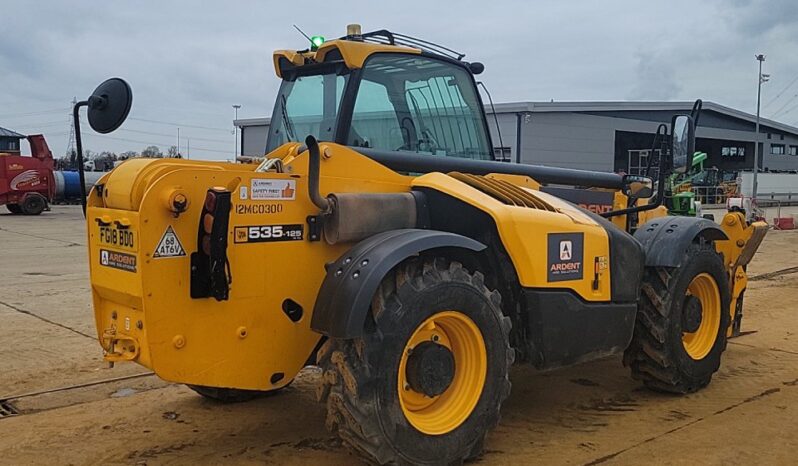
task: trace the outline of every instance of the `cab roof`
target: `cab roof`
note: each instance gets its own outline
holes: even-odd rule
[[[380,30],[354,36],[346,36],[324,43],[315,50],[310,49],[302,50],[276,50],[272,56],[277,77],[283,77],[283,72],[288,70],[307,65],[337,61],[343,61],[346,66],[351,69],[360,69],[371,54],[378,53],[397,53],[427,55],[459,63],[469,69],[469,63],[461,61],[465,55],[449,48],[420,39],[405,35],[384,30]]]

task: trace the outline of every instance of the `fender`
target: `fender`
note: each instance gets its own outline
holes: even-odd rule
[[[444,247],[460,248],[476,252],[486,249],[485,245],[473,239],[453,233],[433,230],[411,229],[399,229],[377,234],[358,243],[340,257],[333,263],[326,266],[327,274],[320,288],[316,301],[311,321],[311,328],[315,331],[327,336],[337,338],[355,338],[362,334],[373,296],[384,277],[397,265],[407,258],[428,250]]]
[[[676,267],[680,265],[683,253],[698,236],[708,240],[728,240],[727,236],[719,226],[712,221],[701,218],[677,216],[666,216],[653,219],[637,229],[633,236],[642,244],[645,254],[645,266]]]

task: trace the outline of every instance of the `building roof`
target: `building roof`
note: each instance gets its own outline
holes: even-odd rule
[[[673,111],[688,112],[692,109],[694,102],[689,101],[586,101],[564,102],[536,102],[529,101],[523,102],[500,103],[495,105],[496,113],[518,113],[522,112],[537,113],[560,112],[606,112],[629,111]],[[702,111],[712,111],[755,124],[756,116],[751,114],[709,101],[703,101]],[[765,118],[760,118],[760,124],[789,133],[798,135],[798,127],[784,124]]]
[[[527,113],[574,112],[607,112],[630,111],[675,111],[688,113],[692,108],[695,102],[689,101],[585,101],[563,102],[542,102],[527,101],[521,102],[499,103],[495,105],[495,113]],[[703,101],[702,110],[715,112],[752,123],[756,122],[756,117],[751,114],[709,101]],[[785,124],[765,118],[760,118],[760,125],[798,135],[798,127]],[[235,120],[234,125],[238,127],[268,125],[271,118],[249,118]],[[487,113],[492,113],[490,106],[486,104],[485,108]]]
[[[5,129],[7,128],[0,127],[0,137],[24,138],[25,138],[25,136],[21,134],[11,130]]]

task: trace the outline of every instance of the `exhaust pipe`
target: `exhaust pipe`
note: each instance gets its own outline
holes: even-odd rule
[[[342,242],[356,242],[381,232],[398,229],[415,228],[419,223],[419,204],[423,205],[423,195],[419,193],[332,193],[323,198],[319,190],[320,168],[320,149],[316,138],[309,134],[305,141],[309,154],[308,171],[308,195],[311,200],[320,210],[325,241],[330,245]]]

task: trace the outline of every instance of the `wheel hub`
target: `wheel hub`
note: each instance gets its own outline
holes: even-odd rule
[[[686,297],[683,308],[682,317],[682,331],[686,333],[694,333],[700,328],[702,320],[702,305],[700,299],[694,296],[690,295]]]
[[[454,355],[447,347],[431,341],[425,341],[416,346],[408,357],[406,369],[407,382],[411,389],[430,397],[434,397],[443,394],[453,381],[455,369]]]

